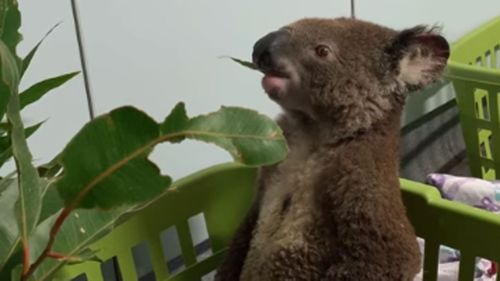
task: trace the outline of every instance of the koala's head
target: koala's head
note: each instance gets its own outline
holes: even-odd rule
[[[252,56],[253,61],[264,74],[262,85],[267,94],[287,112],[298,113],[314,120],[331,122],[339,127],[348,127],[352,130],[367,129],[390,112],[399,112],[409,91],[419,89],[439,79],[446,64],[449,53],[449,47],[447,41],[432,29],[420,26],[401,31],[397,31],[370,23],[358,20],[341,18],[337,19],[303,19],[268,34],[255,43]]]

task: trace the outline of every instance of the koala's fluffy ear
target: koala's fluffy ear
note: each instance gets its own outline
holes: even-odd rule
[[[398,33],[394,38],[386,50],[391,58],[391,63],[397,73],[397,79],[411,87],[422,87],[436,81],[441,75],[446,65],[450,52],[449,45],[446,39],[439,34],[434,28],[428,28],[424,26],[418,26],[413,28],[404,30]]]

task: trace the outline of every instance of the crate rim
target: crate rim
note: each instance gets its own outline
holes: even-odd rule
[[[458,79],[475,82],[496,85],[500,85],[500,69],[487,68],[479,66],[473,65],[458,61],[453,58],[453,50],[462,48],[472,40],[474,40],[477,35],[486,31],[487,30],[500,23],[500,15],[499,15],[471,31],[463,36],[457,41],[451,45],[451,50],[452,54],[448,60],[448,65],[443,76],[449,79]]]

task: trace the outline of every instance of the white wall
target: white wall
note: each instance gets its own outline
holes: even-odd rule
[[[437,1],[429,0],[356,0],[356,16],[359,18],[372,21],[395,28],[399,29],[411,27],[420,24],[435,25],[433,24],[442,25],[444,34],[450,42],[457,40],[461,36],[491,18],[500,15],[500,1],[494,0],[461,1],[453,0],[441,0]]]
[[[120,105],[131,104],[143,109],[158,120],[162,119],[178,101],[185,101],[191,115],[213,111],[223,104],[249,107],[274,117],[280,109],[264,95],[260,87],[260,74],[245,69],[227,60],[217,58],[223,54],[249,59],[254,41],[270,31],[299,18],[310,16],[333,17],[350,15],[350,0],[325,0],[305,1],[277,0],[271,1],[261,0],[245,1],[223,0],[214,1],[188,0],[87,0],[78,2],[89,67],[89,71],[97,113],[104,113]],[[500,0],[459,1],[453,0],[405,0],[356,0],[356,13],[358,18],[369,20],[396,28],[410,27],[422,23],[441,23],[448,38],[452,41],[481,23],[498,14],[500,10]],[[57,21],[64,20],[63,24],[43,45],[22,85],[26,86],[45,77],[79,69],[77,48],[69,1],[47,1],[25,0],[20,3],[24,18],[23,31],[25,39],[20,49],[24,54]],[[88,118],[82,79],[79,77],[31,108],[25,118],[32,122],[49,118],[46,124],[30,141],[38,164],[55,155]],[[154,160],[159,163],[163,170],[176,178],[212,164],[230,160],[229,156],[220,149],[201,143],[184,143],[179,145],[163,144],[154,154]],[[448,89],[435,96],[429,92],[411,97],[405,119],[409,121],[451,98],[453,93]]]

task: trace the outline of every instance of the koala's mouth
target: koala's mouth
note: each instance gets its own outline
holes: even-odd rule
[[[287,89],[289,82],[290,78],[288,74],[281,72],[272,71],[264,72],[264,76],[262,79],[262,86],[264,90],[269,96],[272,100],[279,100],[283,96]]]

